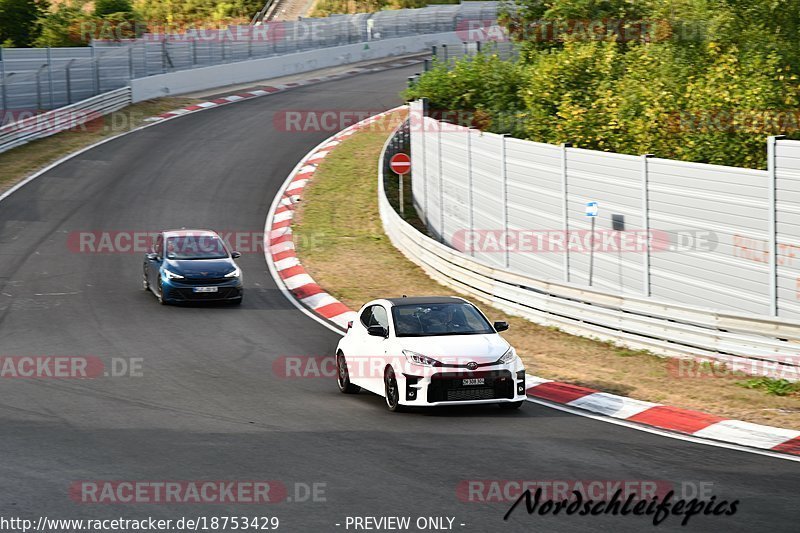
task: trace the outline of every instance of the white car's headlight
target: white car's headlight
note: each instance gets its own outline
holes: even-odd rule
[[[516,353],[513,347],[509,347],[509,348],[500,358],[497,362],[503,364],[507,364],[513,362],[516,357]]]
[[[409,362],[416,365],[432,367],[434,366],[438,366],[442,363],[432,358],[409,350],[403,350],[402,352],[403,354]]]
[[[235,270],[229,273],[224,276],[226,278],[237,278],[241,276],[241,270],[237,267],[236,266]]]
[[[181,275],[179,275],[166,269],[162,269],[165,276],[168,280],[175,279],[182,279],[185,277]]]

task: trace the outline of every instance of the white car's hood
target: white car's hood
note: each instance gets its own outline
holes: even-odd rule
[[[426,337],[396,337],[400,349],[407,349],[436,359],[444,363],[458,360],[461,364],[465,364],[464,358],[478,363],[496,362],[508,349],[509,345],[499,334],[469,335],[430,336]]]

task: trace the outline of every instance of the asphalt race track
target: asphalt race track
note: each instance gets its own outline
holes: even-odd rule
[[[397,94],[417,66],[320,84],[181,117],[114,140],[62,164],[0,202],[0,355],[94,355],[102,360],[141,358],[142,375],[78,380],[0,379],[0,516],[64,518],[169,518],[234,515],[279,517],[282,531],[321,532],[345,530],[347,516],[454,517],[455,531],[639,531],[652,528],[652,518],[629,516],[528,516],[520,506],[506,523],[502,520],[511,503],[478,503],[459,500],[456,489],[467,480],[648,480],[711,487],[718,500],[740,500],[735,516],[696,516],[682,529],[679,518],[669,517],[656,530],[798,531],[799,463],[671,439],[600,422],[529,403],[518,412],[502,412],[495,407],[444,409],[406,414],[389,414],[380,398],[366,394],[340,395],[333,379],[286,379],[273,373],[273,361],[282,356],[332,354],[338,336],[296,310],[276,288],[260,253],[247,253],[240,259],[247,291],[242,308],[159,306],[153,296],[140,289],[142,255],[77,253],[66,244],[72,231],[144,231],[183,226],[260,233],[273,195],[299,159],[330,132],[286,133],[273,128],[273,112],[289,109],[384,109],[401,103]],[[84,480],[278,480],[288,488],[288,497],[297,500],[296,485],[325,484],[316,501],[283,501],[268,505],[218,504],[78,503],[69,497],[70,485]]]

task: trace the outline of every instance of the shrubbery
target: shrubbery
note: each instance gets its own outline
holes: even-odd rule
[[[581,147],[632,154],[653,153],[660,157],[756,168],[766,165],[765,137],[771,134],[788,133],[795,137],[800,129],[800,85],[800,50],[796,33],[800,24],[800,4],[759,0],[646,0],[641,2],[576,0],[526,0],[524,18],[507,18],[503,21],[523,46],[519,62],[501,61],[490,52],[458,63],[451,71],[441,64],[422,77],[418,85],[406,93],[407,98],[427,97],[435,108],[478,110],[490,116],[486,129],[548,143],[570,142]],[[636,39],[620,38],[622,31],[599,35],[577,30],[593,19],[613,27],[613,21],[626,21]],[[554,39],[552,26],[565,30]]]

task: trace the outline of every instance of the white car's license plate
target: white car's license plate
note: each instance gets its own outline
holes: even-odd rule
[[[462,382],[464,386],[483,385],[485,384],[485,378],[465,378]]]
[[[218,287],[194,287],[192,292],[199,293],[214,293],[218,292]]]

